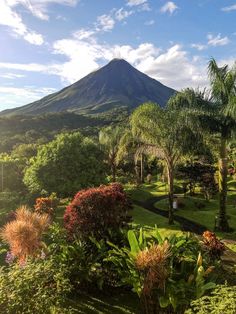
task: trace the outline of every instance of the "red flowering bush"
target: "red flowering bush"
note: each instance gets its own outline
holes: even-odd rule
[[[131,208],[131,203],[127,195],[124,191],[122,185],[114,183],[108,186],[101,186],[97,188],[91,188],[86,190],[82,190],[77,193],[71,203],[66,209],[64,216],[64,224],[70,236],[74,236],[87,237],[92,235],[100,238],[108,235],[109,231],[110,230],[114,231],[125,225],[130,220],[129,211]]]
[[[213,259],[220,258],[220,257],[223,253],[225,250],[225,245],[216,237],[215,233],[214,233],[210,231],[205,231],[203,234],[203,242],[204,246],[209,253],[210,255]]]

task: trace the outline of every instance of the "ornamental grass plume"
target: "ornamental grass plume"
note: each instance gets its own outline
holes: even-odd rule
[[[139,252],[135,259],[135,263],[136,267],[140,272],[144,274],[143,295],[149,295],[154,288],[165,289],[165,282],[168,276],[168,272],[167,261],[171,255],[170,244],[166,241],[161,245],[157,245],[155,244],[151,246],[151,247]]]
[[[48,215],[44,214],[38,214],[30,211],[27,207],[23,206],[16,210],[16,219],[8,223],[2,228],[1,232],[1,236],[3,240],[9,245],[12,255],[18,258],[19,262],[24,263],[29,256],[36,256],[42,245],[41,239],[42,237],[42,233],[45,231],[49,224],[49,220]]]

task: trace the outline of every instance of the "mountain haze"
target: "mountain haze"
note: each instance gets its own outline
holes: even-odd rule
[[[136,69],[123,59],[114,59],[105,66],[96,71],[91,73],[82,79],[58,92],[47,96],[33,103],[17,108],[3,111],[1,115],[21,115],[28,114],[33,115],[47,113],[61,112],[66,111],[83,114],[94,114],[106,112],[115,108],[126,107],[130,111],[145,102],[149,101],[157,103],[164,107],[168,100],[176,91],[149,77]]]

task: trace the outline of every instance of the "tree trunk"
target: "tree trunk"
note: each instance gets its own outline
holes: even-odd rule
[[[170,225],[174,223],[173,211],[173,207],[174,189],[174,178],[173,167],[173,163],[171,160],[167,162],[167,167],[168,183],[169,193],[168,191],[169,205],[169,213],[168,222]]]
[[[116,155],[114,151],[113,150],[110,154],[109,159],[110,169],[111,167],[112,182],[116,182]]]
[[[143,172],[144,168],[143,163],[143,154],[141,154],[140,167],[140,179],[141,183],[144,183],[144,179],[143,174],[144,170]]]
[[[134,161],[135,167],[134,167],[136,179],[136,185],[139,186],[140,184],[140,172],[139,174],[140,170],[139,167],[137,163],[137,162],[136,158]]]
[[[229,231],[229,227],[228,220],[226,214],[227,191],[227,181],[228,167],[227,152],[226,143],[226,139],[222,137],[221,140],[220,152],[219,167],[219,212],[217,226],[217,230],[225,232]]]
[[[114,162],[113,162],[111,166],[112,174],[112,182],[116,182],[116,166]]]

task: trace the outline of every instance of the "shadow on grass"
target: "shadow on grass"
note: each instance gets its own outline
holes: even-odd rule
[[[140,313],[139,308],[139,300],[134,293],[126,292],[128,293],[123,293],[118,295],[112,296],[108,296],[78,295],[76,298],[69,300],[67,306],[71,306],[74,310],[74,313],[93,314],[132,314],[136,314]]]

